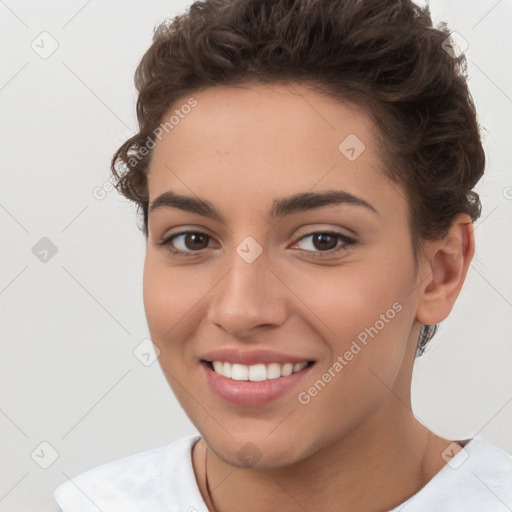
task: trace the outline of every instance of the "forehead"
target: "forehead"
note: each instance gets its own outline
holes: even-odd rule
[[[340,189],[378,202],[387,200],[397,201],[404,194],[384,176],[371,118],[363,109],[337,100],[298,84],[289,85],[248,83],[238,86],[215,86],[182,98],[175,103],[164,117],[163,122],[175,113],[175,123],[156,144],[148,176],[150,201],[169,188],[185,194],[211,198],[223,198],[224,203],[233,202],[234,208],[247,207],[247,199],[251,197],[251,204],[255,205],[255,194],[261,199],[261,207],[272,197],[313,190]],[[182,108],[192,95],[197,104],[192,108]]]
[[[347,102],[342,102],[302,85],[245,83],[235,86],[215,86],[193,94],[197,104],[193,109],[187,108],[188,114],[180,116],[179,120],[174,116],[176,123],[168,132],[172,137],[163,136],[171,143],[180,144],[193,137],[198,143],[196,147],[200,149],[212,141],[219,146],[218,150],[235,150],[237,144],[242,143],[244,150],[249,150],[257,145],[266,144],[265,156],[285,154],[289,158],[301,148],[312,152],[317,146],[321,151],[331,142],[331,152],[338,154],[338,143],[349,134],[356,135],[369,149],[374,150],[373,124],[365,110]],[[164,121],[185,108],[190,96],[184,96],[171,107]],[[283,138],[288,138],[287,145],[283,147],[281,143]],[[324,141],[323,147],[319,148],[320,141]]]

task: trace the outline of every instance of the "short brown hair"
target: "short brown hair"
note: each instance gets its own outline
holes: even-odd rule
[[[370,115],[376,126],[384,172],[390,179],[403,185],[409,204],[411,233],[415,257],[423,239],[436,239],[446,234],[456,213],[467,213],[474,222],[481,214],[479,195],[472,190],[484,172],[485,160],[474,104],[466,83],[466,61],[464,55],[446,51],[450,33],[445,22],[433,27],[429,6],[421,8],[409,0],[206,0],[194,2],[185,13],[161,24],[155,29],[152,44],[143,57],[135,73],[135,84],[138,91],[137,112],[139,132],[124,143],[113,156],[111,166],[118,190],[142,209],[144,235],[148,235],[148,207],[147,172],[152,155],[148,142],[170,108],[178,99],[212,86],[250,82],[304,84],[315,90],[360,107]],[[422,353],[438,326],[423,326],[418,346],[418,354]]]

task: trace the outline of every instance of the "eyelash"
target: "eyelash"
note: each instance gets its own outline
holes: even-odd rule
[[[320,234],[332,236],[336,237],[343,242],[343,244],[333,249],[326,251],[310,251],[301,249],[302,252],[306,252],[313,258],[324,258],[353,248],[357,245],[356,241],[340,233],[327,231],[316,231],[303,236],[296,243],[301,241],[309,237]],[[189,252],[173,249],[171,249],[171,242],[177,237],[189,234],[196,234],[203,235],[211,239],[211,237],[205,233],[198,231],[181,231],[157,242],[157,246],[168,246],[167,249],[173,256],[182,257],[193,257],[207,249],[203,249],[196,251],[187,251]]]

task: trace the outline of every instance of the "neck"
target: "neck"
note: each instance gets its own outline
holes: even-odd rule
[[[395,397],[391,396],[388,408],[376,411],[363,424],[312,456],[286,467],[267,469],[251,469],[234,467],[224,461],[208,448],[207,469],[211,500],[206,490],[204,465],[206,445],[201,440],[194,449],[193,458],[200,490],[211,512],[230,512],[238,509],[236,504],[244,503],[243,510],[249,512],[277,509],[283,512],[290,512],[298,510],[323,510],[379,512],[392,509],[420,490],[446,464],[439,454],[451,443],[433,434],[416,420],[411,412]]]

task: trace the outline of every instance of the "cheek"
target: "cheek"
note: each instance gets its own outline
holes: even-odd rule
[[[201,298],[206,292],[195,274],[191,284],[191,272],[169,267],[161,256],[153,254],[148,250],[145,260],[143,278],[143,288],[144,306],[148,327],[152,341],[160,350],[158,361],[164,376],[178,401],[185,410],[190,414],[190,392],[194,396],[200,396],[200,390],[189,389],[190,385],[184,386],[196,362],[190,358],[190,354],[185,354],[191,334],[195,332],[204,314]]]
[[[337,403],[341,407],[354,407],[356,398],[360,405],[373,400],[385,391],[385,383],[391,383],[400,369],[414,318],[414,306],[409,295],[413,280],[413,266],[408,262],[390,253],[389,259],[382,255],[373,262],[348,264],[342,267],[324,267],[319,271],[301,274],[300,279],[289,272],[288,281],[295,283],[294,291],[314,315],[309,315],[314,328],[321,332],[327,356],[319,373],[327,372],[328,392],[322,391],[323,397],[318,401],[325,408],[328,402]]]
[[[312,437],[320,424],[325,431],[325,439],[334,438],[341,432],[348,432],[381,404],[393,386],[401,367],[406,349],[411,324],[412,310],[404,305],[405,295],[399,287],[383,282],[370,283],[348,274],[336,280],[334,274],[328,279],[317,279],[309,283],[307,279],[302,281],[300,295],[307,298],[306,302],[312,311],[321,319],[322,331],[330,333],[323,338],[327,356],[313,377],[301,387],[297,398],[304,416],[310,418],[319,418],[304,427]]]
[[[405,273],[395,276],[388,271],[393,267],[386,263],[383,267],[358,264],[335,267],[318,267],[313,271],[307,272],[301,269],[286,272],[286,279],[295,294],[306,307],[302,320],[308,319],[330,341],[329,345],[336,350],[343,350],[350,341],[359,338],[363,342],[368,335],[368,330],[375,334],[376,327],[379,336],[386,337],[386,332],[401,331],[407,325],[402,322],[405,301],[412,285]]]
[[[143,291],[144,307],[149,329],[150,330],[154,341],[161,341],[161,333],[166,326],[168,330],[172,325],[173,316],[172,312],[176,311],[173,303],[177,301],[177,297],[173,292],[174,287],[171,284],[168,274],[162,266],[151,254],[148,249],[145,260],[143,278]]]
[[[159,255],[155,255],[148,249],[144,263],[143,286],[144,307],[148,326],[152,339],[160,349],[164,358],[167,351],[172,350],[179,345],[178,340],[184,340],[187,335],[187,330],[192,323],[196,322],[201,309],[201,299],[207,291],[201,283],[201,279],[194,273],[193,278],[190,271],[185,267],[181,271],[165,264],[165,260]]]

